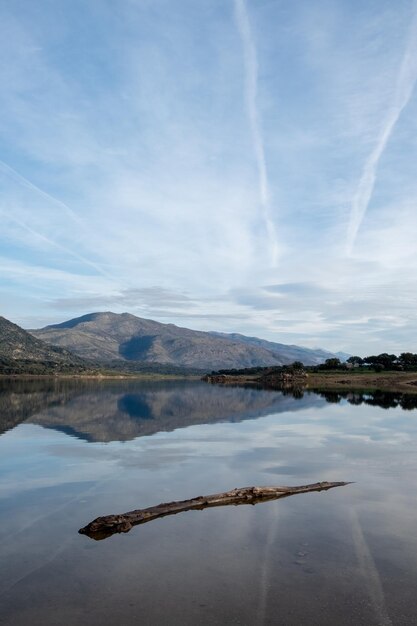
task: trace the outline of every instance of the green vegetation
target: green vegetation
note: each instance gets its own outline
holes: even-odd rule
[[[257,367],[237,369],[223,369],[216,371],[212,371],[210,375],[243,376],[251,377],[267,374],[275,374],[295,372],[301,370],[313,373],[337,372],[368,373],[379,373],[384,371],[391,372],[417,372],[417,354],[409,352],[404,352],[398,356],[394,354],[382,353],[378,355],[373,355],[362,358],[358,356],[350,356],[345,363],[337,358],[327,358],[323,364],[311,366],[305,366],[299,361],[295,361],[290,365],[286,365],[270,367]]]
[[[351,369],[368,372],[372,371],[376,372],[389,371],[417,371],[417,355],[410,352],[404,352],[398,356],[394,354],[382,353],[378,355],[373,355],[362,358],[358,356],[352,356],[347,359],[346,363],[342,363],[339,359],[335,358],[328,359],[321,365],[313,369],[313,371],[328,370],[347,370]]]
[[[105,364],[96,365],[99,371],[108,375],[126,375],[151,374],[159,376],[201,376],[205,371],[194,367],[176,366],[177,365],[158,363],[151,363],[136,361],[124,361],[116,360]]]
[[[0,356],[0,376],[53,376],[57,375],[68,376],[123,376],[131,377],[144,375],[159,376],[201,376],[204,371],[193,368],[188,368],[156,363],[124,362],[116,361],[105,364],[92,363],[79,359],[80,363],[65,362],[59,363],[49,360],[37,360],[23,359],[15,360]]]
[[[97,372],[87,365],[81,365],[70,361],[66,363],[58,363],[54,361],[46,360],[38,360],[24,359],[14,360],[0,355],[0,375],[6,376],[25,375],[37,376],[61,374],[68,375],[76,375],[88,373],[95,373]]]

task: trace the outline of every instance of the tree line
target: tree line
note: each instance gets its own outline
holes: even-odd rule
[[[394,354],[382,353],[378,355],[372,355],[364,357],[354,356],[349,357],[346,362],[342,362],[337,358],[332,358],[328,359],[322,364],[318,366],[318,369],[330,370],[345,369],[371,369],[375,371],[380,371],[384,370],[393,371],[417,371],[417,354],[409,352],[403,352],[398,356]]]
[[[212,371],[210,375],[252,376],[261,375],[267,373],[271,373],[290,372],[300,370],[310,371],[313,372],[339,370],[373,371],[378,372],[385,371],[417,371],[417,354],[409,352],[404,352],[399,355],[384,353],[363,357],[351,356],[344,363],[338,358],[334,357],[327,359],[322,364],[306,366],[300,361],[296,361],[288,365],[263,367],[261,366],[241,369],[235,368]]]

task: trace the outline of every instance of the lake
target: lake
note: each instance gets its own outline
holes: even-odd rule
[[[88,625],[294,625],[407,625],[416,623],[417,601],[417,396],[385,393],[331,392],[323,394],[215,386],[200,382],[74,381],[57,380],[0,382],[0,624],[9,626]],[[309,493],[251,506],[234,506],[186,512],[139,526],[99,542],[78,534],[78,529],[96,517],[251,485],[298,485],[323,481],[355,481],[349,485],[318,493]]]

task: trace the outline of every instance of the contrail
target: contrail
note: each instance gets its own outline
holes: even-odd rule
[[[408,41],[401,64],[395,88],[393,103],[387,114],[385,121],[374,148],[366,160],[358,187],[352,202],[350,217],[347,234],[346,251],[348,256],[351,255],[357,235],[363,220],[373,193],[379,162],[397,122],[403,110],[407,105],[412,95],[417,78],[417,5],[415,4],[413,10],[413,14]]]
[[[0,168],[4,173],[12,178],[21,185],[33,191],[52,202],[63,210],[75,221],[79,224],[83,224],[83,222],[79,216],[69,207],[64,203],[38,187],[0,159]]]
[[[259,579],[259,602],[257,610],[257,617],[256,622],[257,626],[263,626],[266,622],[268,593],[271,583],[270,579],[271,575],[270,567],[273,554],[273,548],[276,541],[279,523],[278,525],[279,514],[278,507],[274,506],[271,511],[271,519],[264,548]]]
[[[64,210],[68,216],[72,219],[79,225],[84,225],[83,220],[69,207],[64,203],[41,189],[28,180],[7,164],[0,160],[0,170],[23,186],[33,191],[52,202],[57,206]],[[105,277],[110,277],[99,265],[89,260],[70,249],[49,238],[31,227],[21,220],[15,217],[10,215],[5,211],[0,209],[0,213],[4,214],[6,218],[10,220],[26,231],[49,244],[59,249],[73,257],[79,261],[93,268]]]
[[[351,514],[352,532],[354,547],[363,578],[366,583],[371,603],[380,626],[392,626],[392,622],[387,611],[384,593],[379,573],[363,532],[360,523],[356,510],[352,509]]]
[[[70,249],[62,245],[51,239],[29,226],[24,222],[7,214],[5,211],[0,209],[0,214],[4,215],[6,219],[10,220],[24,230],[47,243],[50,245],[55,247],[66,253],[84,264],[94,268],[99,273],[108,278],[112,277],[97,264],[82,256]]]
[[[258,71],[257,54],[246,7],[245,0],[235,0],[235,11],[237,24],[243,47],[245,74],[245,97],[257,167],[258,171],[260,200],[264,222],[270,246],[272,264],[276,266],[278,255],[278,247],[275,227],[270,212],[270,196],[266,163],[264,146],[260,126],[257,105],[257,93]]]

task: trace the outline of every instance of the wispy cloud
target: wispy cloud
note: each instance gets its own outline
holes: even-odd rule
[[[357,12],[348,0],[326,3],[249,2],[121,2],[116,21],[109,3],[84,3],[78,12],[43,0],[19,10],[19,3],[0,3],[0,85],[0,137],[3,149],[0,164],[0,302],[4,315],[32,328],[97,309],[125,311],[202,330],[235,331],[279,341],[353,352],[402,351],[412,348],[417,288],[412,278],[417,268],[415,199],[417,190],[414,168],[417,151],[417,98],[411,97],[417,64],[415,21],[406,42],[412,1],[367,3]],[[378,220],[355,240],[378,174]],[[358,192],[351,216],[351,257],[345,254],[347,207]],[[91,36],[79,32],[80,19]]]
[[[243,46],[245,70],[245,95],[253,145],[258,170],[260,203],[264,222],[269,243],[272,265],[276,266],[279,250],[275,225],[271,215],[270,200],[270,194],[264,144],[262,134],[257,103],[258,81],[258,69],[257,52],[246,7],[245,0],[235,0],[235,11],[237,24]]]
[[[351,255],[360,228],[371,200],[375,184],[379,162],[385,150],[389,140],[402,112],[409,102],[417,80],[417,4],[414,4],[412,20],[405,52],[403,56],[397,79],[393,100],[386,116],[375,146],[366,160],[359,183],[353,199],[348,226],[346,248],[347,254]]]

